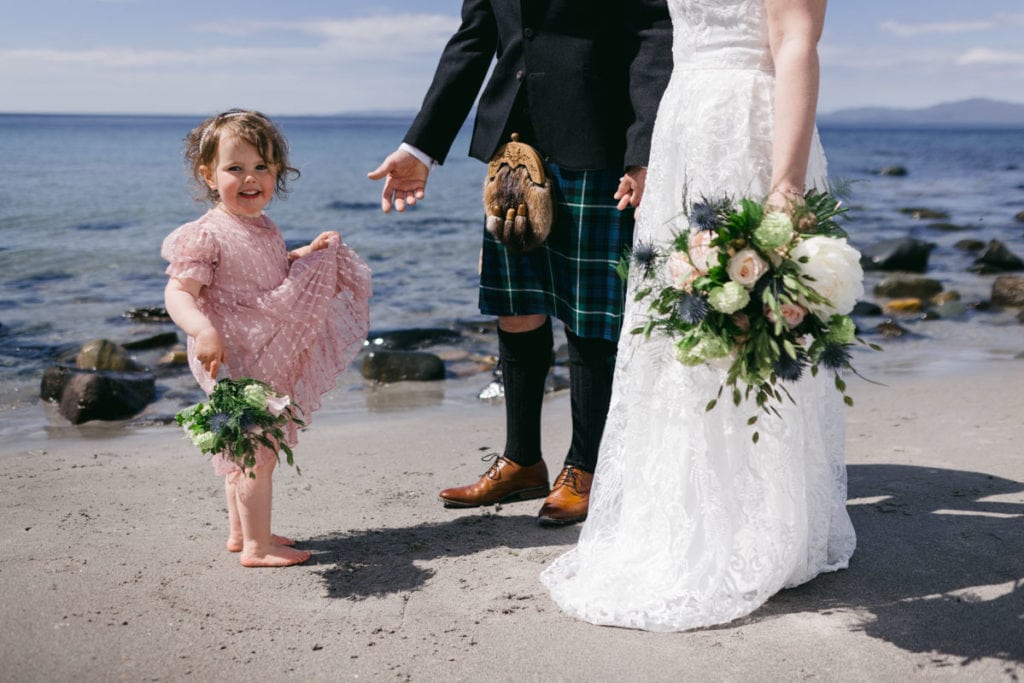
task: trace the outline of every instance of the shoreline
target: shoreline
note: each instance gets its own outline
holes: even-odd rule
[[[910,324],[904,338],[884,339],[873,330],[863,335],[866,340],[882,345],[881,353],[854,344],[853,364],[861,378],[850,377],[852,385],[864,381],[885,383],[887,377],[937,378],[962,375],[983,376],[1005,365],[1024,361],[1024,345],[1014,333],[1021,328],[1013,316],[1014,308],[997,315],[990,315],[988,324],[972,325],[957,321],[895,321]],[[113,438],[163,426],[175,428],[173,417],[177,411],[203,398],[187,368],[158,376],[158,398],[133,418],[110,422],[94,421],[75,426],[59,415],[56,405],[39,400],[39,380],[19,386],[7,405],[0,406],[0,440],[42,444],[51,440]],[[363,357],[362,352],[338,379],[337,387],[326,394],[314,420],[358,420],[379,415],[413,414],[438,408],[457,413],[501,408],[501,401],[482,400],[477,396],[492,380],[491,373],[482,371],[437,381],[378,384],[362,378],[358,367]],[[567,378],[567,368],[556,365],[551,374],[562,376],[557,385]],[[558,390],[547,393],[547,399],[567,392]],[[556,333],[556,352],[564,340]],[[485,353],[491,348],[485,344],[475,352]],[[447,347],[440,347],[443,356]]]
[[[669,635],[600,627],[575,621],[558,611],[537,579],[542,568],[574,543],[580,528],[542,529],[534,521],[540,500],[473,510],[445,510],[435,497],[442,487],[470,482],[486,468],[480,457],[502,447],[501,406],[462,409],[447,404],[316,420],[295,450],[302,476],[282,465],[275,480],[275,528],[315,553],[309,564],[281,570],[246,570],[223,548],[225,525],[221,481],[175,427],[144,428],[115,436],[3,443],[0,574],[5,582],[5,633],[0,638],[0,664],[13,681],[52,681],[130,679],[244,681],[256,676],[308,680],[726,680],[751,679],[901,680],[922,676],[947,680],[1009,680],[1023,676],[1024,550],[1024,423],[1020,419],[1024,363],[1012,361],[939,376],[894,375],[879,378],[886,386],[851,380],[847,433],[850,510],[859,539],[851,567],[779,594],[750,617],[721,627]],[[568,396],[562,391],[545,401],[543,447],[551,471],[569,445]]]

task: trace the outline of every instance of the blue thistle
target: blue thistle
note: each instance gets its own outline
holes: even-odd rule
[[[230,418],[226,413],[219,412],[210,417],[209,423],[210,431],[217,433],[226,425]]]
[[[676,312],[679,318],[685,323],[693,325],[698,324],[705,319],[710,311],[710,307],[707,301],[702,297],[690,294],[684,294],[678,301],[676,307]]]
[[[802,377],[804,369],[807,363],[807,358],[805,354],[798,353],[796,360],[784,352],[772,365],[772,369],[775,375],[783,381],[794,382],[798,380]]]
[[[710,200],[701,195],[700,200],[694,203],[689,214],[690,222],[701,230],[710,231],[718,228],[723,218],[727,213],[731,204],[730,199],[722,198],[715,200]]]
[[[645,276],[650,276],[654,266],[660,254],[654,244],[641,242],[637,244],[632,253],[632,259],[634,263],[642,269]]]
[[[846,345],[833,342],[825,344],[818,361],[825,367],[833,370],[837,370],[850,366],[851,356]]]

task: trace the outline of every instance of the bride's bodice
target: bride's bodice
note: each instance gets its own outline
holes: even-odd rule
[[[772,70],[772,62],[768,44],[767,24],[765,20],[763,0],[668,0],[674,27],[673,56],[677,70],[702,69],[747,69]]]

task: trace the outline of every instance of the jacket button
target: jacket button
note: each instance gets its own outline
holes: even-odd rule
[[[518,70],[515,75],[516,80],[521,81],[523,80],[524,76],[525,75],[523,70]]]
[[[531,39],[535,36],[533,29],[531,28],[525,28],[523,34],[526,39]]]

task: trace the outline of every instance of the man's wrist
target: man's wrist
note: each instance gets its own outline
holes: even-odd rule
[[[438,164],[433,158],[418,148],[406,142],[402,142],[399,147],[399,150],[404,151],[412,155],[427,167],[428,171]]]

